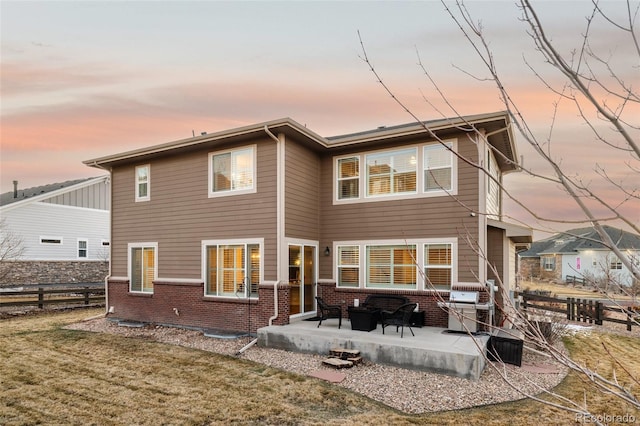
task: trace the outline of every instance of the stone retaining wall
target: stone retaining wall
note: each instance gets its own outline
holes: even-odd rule
[[[109,263],[106,261],[5,261],[0,263],[0,286],[9,286],[31,284],[43,284],[92,283],[103,282],[109,271]]]

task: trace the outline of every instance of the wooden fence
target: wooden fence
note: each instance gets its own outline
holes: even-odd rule
[[[565,278],[565,283],[570,284],[578,284],[585,285],[586,281],[584,278],[570,275],[567,275]]]
[[[633,326],[639,326],[638,321],[639,314],[631,307],[626,308],[615,306],[608,306],[599,300],[571,298],[563,299],[542,295],[524,292],[519,294],[523,299],[522,307],[526,310],[530,308],[565,314],[567,319],[572,321],[594,323],[601,326],[605,321],[617,323],[626,325],[628,331],[631,331]],[[621,314],[627,319],[612,318],[604,312],[613,312]]]
[[[41,287],[37,289],[29,289],[17,291],[0,292],[0,308],[14,306],[36,306],[41,309],[46,305],[59,304],[74,305],[81,304],[85,305],[94,304],[105,304],[105,289],[101,288],[89,287],[47,289]]]

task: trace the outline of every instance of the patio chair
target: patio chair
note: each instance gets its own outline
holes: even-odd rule
[[[382,325],[383,335],[386,326],[392,325],[396,325],[396,333],[400,327],[402,328],[401,333],[401,339],[403,336],[404,326],[407,326],[411,332],[412,335],[415,336],[411,328],[410,323],[411,317],[414,310],[416,309],[417,305],[416,303],[408,303],[402,305],[392,312],[386,311],[382,311],[381,315],[382,321]]]
[[[339,322],[339,330],[341,326],[342,314],[342,305],[330,305],[326,303],[323,299],[319,297],[315,297],[317,304],[318,310],[319,322],[317,327],[321,327],[320,326],[323,320],[333,318],[338,318]]]

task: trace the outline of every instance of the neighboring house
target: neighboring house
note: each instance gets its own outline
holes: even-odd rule
[[[552,280],[559,282],[567,281],[567,276],[599,280],[606,280],[613,283],[629,286],[633,284],[633,277],[631,273],[611,250],[603,245],[600,237],[594,228],[589,227],[569,230],[546,239],[534,242],[528,250],[519,253],[520,259],[521,275],[525,278],[536,278]],[[631,259],[632,263],[640,267],[640,236],[626,231],[609,226],[604,226],[605,231],[622,251]]]
[[[425,122],[445,143],[440,145],[418,122],[329,138],[322,137],[289,118],[204,135],[86,161],[86,165],[110,170],[113,185],[112,200],[111,275],[108,280],[108,307],[115,317],[130,320],[242,331],[314,316],[316,309],[315,295],[346,307],[376,291],[406,295],[426,312],[425,324],[447,327],[447,312],[437,306],[439,295],[447,301],[451,288],[481,291],[481,300],[488,301],[486,280],[496,278],[487,264],[495,265],[505,292],[515,287],[515,243],[531,241],[531,230],[501,222],[501,188],[473,163],[487,166],[500,183],[504,174],[517,170],[518,157],[508,115],[503,112]],[[459,159],[452,151],[469,159],[472,163]],[[488,262],[479,253],[487,253]]]
[[[88,283],[103,282],[108,274],[110,235],[109,221],[110,197],[110,177],[106,175],[100,177],[76,180],[25,189],[18,189],[18,182],[14,180],[14,191],[0,195],[0,217],[2,221],[0,232],[9,233],[17,240],[21,241],[21,253],[18,258],[3,260],[1,265],[3,273],[0,279],[0,285],[11,285],[59,283]]]

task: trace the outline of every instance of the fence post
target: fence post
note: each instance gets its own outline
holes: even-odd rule
[[[573,298],[569,297],[566,301],[567,305],[567,319],[569,320],[573,320]]]
[[[630,306],[627,310],[627,331],[632,331],[632,322],[631,320],[632,316],[632,312]]]
[[[38,290],[38,307],[39,309],[43,309],[43,308],[44,302],[43,304],[44,297],[43,288],[39,287]]]
[[[600,301],[596,301],[596,324],[599,325],[603,325],[604,312],[603,307],[603,303]]]
[[[84,304],[87,305],[89,304],[89,287],[84,287]]]

